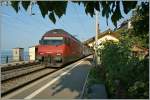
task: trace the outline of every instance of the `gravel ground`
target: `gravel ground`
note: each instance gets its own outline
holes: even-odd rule
[[[13,90],[13,89],[25,84],[30,82],[40,77],[52,72],[58,69],[53,69],[45,68],[47,69],[43,69],[41,70],[27,75],[19,77],[20,78],[15,78],[11,80],[6,81],[1,83],[1,94],[5,93],[11,90]]]
[[[1,72],[12,70],[14,69],[18,69],[26,67],[36,65],[40,63],[38,62],[21,62],[23,63],[18,63],[8,64],[2,65],[4,64],[0,65],[1,67]]]
[[[32,72],[38,70],[45,68],[44,66],[40,65],[35,65],[31,66],[18,69],[11,70],[7,71],[1,72],[1,81],[12,78],[22,75]]]

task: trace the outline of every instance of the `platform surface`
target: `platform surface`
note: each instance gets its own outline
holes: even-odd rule
[[[86,58],[76,62],[72,64],[67,66],[60,70],[41,79],[30,84],[22,88],[17,90],[12,93],[5,96],[4,99],[59,99],[63,98],[70,99],[81,98],[82,92],[83,92],[83,88],[85,84],[85,81],[92,65],[90,61],[87,59],[92,59],[90,55],[89,57]]]

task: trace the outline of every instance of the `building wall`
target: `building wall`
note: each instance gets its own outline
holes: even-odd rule
[[[128,29],[132,29],[133,27],[130,20],[129,22],[128,20]]]
[[[110,40],[112,40],[117,42],[120,41],[116,38],[110,35],[106,35],[103,37],[98,39],[97,43],[98,41],[97,45],[98,43],[98,45],[105,41]],[[94,47],[95,41],[93,42],[91,42],[88,44],[90,47]]]
[[[30,47],[29,50],[29,60],[31,61],[35,61],[36,59],[36,47]]]
[[[105,36],[99,39],[98,40],[98,44],[102,44],[100,43],[107,41],[108,40],[112,40],[117,42],[120,41],[116,38],[110,35],[105,35]]]
[[[14,48],[13,51],[13,61],[22,61],[23,59],[23,49],[18,48]]]

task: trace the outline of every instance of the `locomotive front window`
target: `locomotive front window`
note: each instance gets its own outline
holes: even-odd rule
[[[63,37],[45,37],[41,40],[40,44],[47,45],[60,45],[64,44],[64,40]]]

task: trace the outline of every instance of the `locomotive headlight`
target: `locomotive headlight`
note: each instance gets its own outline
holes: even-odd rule
[[[59,56],[62,54],[58,53],[55,55]]]
[[[41,54],[45,54],[41,52],[40,54],[43,55]]]

